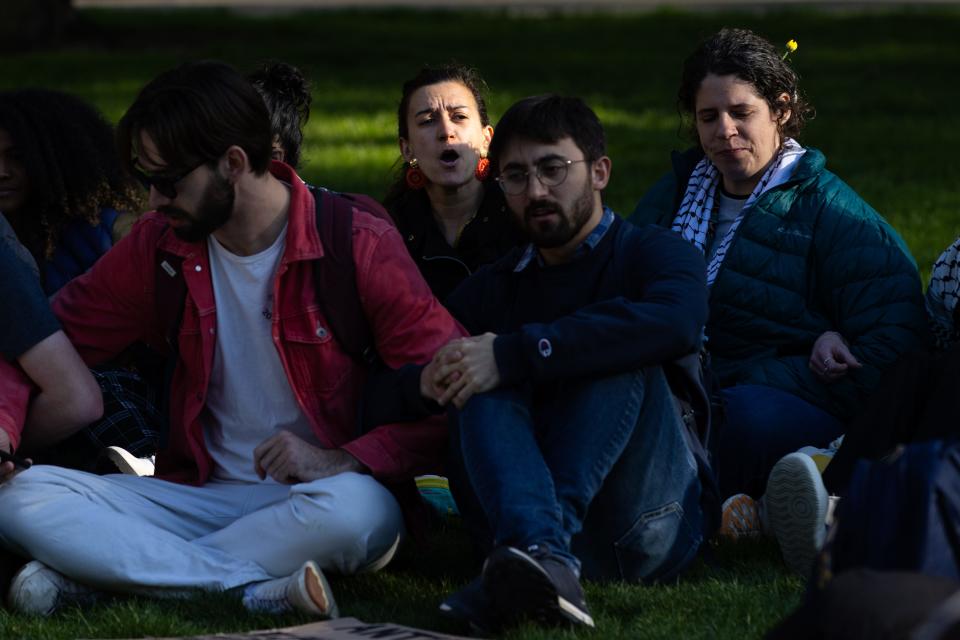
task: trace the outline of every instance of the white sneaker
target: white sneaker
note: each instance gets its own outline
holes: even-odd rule
[[[315,562],[309,560],[296,572],[290,576],[251,584],[245,588],[242,601],[245,608],[250,612],[279,614],[291,611],[296,611],[327,619],[339,617],[339,612],[330,587],[324,575]]]
[[[92,588],[74,581],[38,561],[34,560],[24,565],[11,581],[7,599],[8,608],[22,614],[41,616],[49,616],[62,607],[70,605],[91,605],[98,599],[99,593]]]
[[[795,572],[805,576],[811,572],[814,558],[824,543],[826,528],[825,523],[829,499],[817,465],[811,457],[803,453],[795,452],[782,457],[774,466],[769,476],[764,500],[771,529],[779,544],[784,561]]]
[[[118,446],[110,446],[106,448],[106,455],[123,474],[141,476],[154,476],[155,466],[153,458],[138,458],[125,449]]]

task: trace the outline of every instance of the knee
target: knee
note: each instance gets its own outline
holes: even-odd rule
[[[528,404],[528,395],[519,389],[513,388],[498,388],[493,390],[477,394],[471,397],[463,407],[455,413],[459,418],[461,423],[466,422],[478,422],[505,411],[509,411],[517,404],[524,405]]]
[[[37,512],[44,508],[50,500],[60,494],[59,467],[41,466],[32,467],[0,485],[0,512],[3,516],[0,520],[0,534],[6,539],[20,539],[34,535],[31,525],[37,521]]]
[[[478,435],[486,437],[499,426],[510,423],[516,419],[528,421],[531,408],[530,393],[518,388],[501,388],[472,396],[462,409],[451,411],[451,422],[455,427],[453,441],[455,445]]]
[[[397,501],[387,489],[371,477],[359,474],[342,474],[328,480],[323,487],[310,487],[315,483],[309,483],[291,494],[290,507],[295,517],[305,528],[315,531],[326,549],[337,550],[332,553],[334,568],[343,574],[356,572],[387,551],[403,532],[403,516]]]
[[[60,479],[60,467],[38,465],[23,471],[7,481],[0,485],[0,508],[6,514],[14,514],[19,512],[21,508],[36,504],[36,493],[49,495],[55,492]]]

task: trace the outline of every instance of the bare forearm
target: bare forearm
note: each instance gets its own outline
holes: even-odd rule
[[[62,332],[58,331],[19,357],[19,362],[24,371],[40,390],[32,402],[26,417],[21,446],[28,451],[37,449],[60,441],[101,417],[103,412],[102,393],[95,379]]]
[[[69,392],[57,390],[39,393],[33,400],[27,415],[21,446],[27,451],[34,451],[54,444],[72,435],[102,416],[102,398],[98,396],[94,399],[81,403]]]

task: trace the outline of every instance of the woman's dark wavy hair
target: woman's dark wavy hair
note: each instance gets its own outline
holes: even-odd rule
[[[684,62],[681,82],[678,94],[678,111],[692,118],[690,126],[693,139],[698,140],[695,117],[696,95],[704,78],[711,73],[719,76],[732,75],[751,84],[775,114],[787,110],[791,111],[791,117],[780,128],[781,137],[799,137],[807,121],[814,117],[814,109],[798,91],[798,76],[769,41],[747,29],[733,29],[725,28],[701,43],[698,47]],[[777,99],[784,93],[789,96],[789,100],[781,101]]]
[[[488,126],[490,121],[484,95],[488,88],[476,69],[452,62],[437,67],[425,66],[415,76],[404,83],[397,111],[398,129],[398,137],[406,139],[409,135],[409,131],[407,119],[410,99],[413,93],[423,87],[446,82],[457,82],[466,87],[474,97],[482,126]],[[398,173],[384,200],[385,207],[389,210],[409,189],[405,180],[406,163],[401,163]]]
[[[100,210],[106,207],[138,213],[144,205],[142,190],[125,173],[116,152],[112,125],[92,106],[71,94],[43,89],[25,89],[0,93],[0,129],[7,131],[24,166],[29,183],[27,198],[20,212],[5,212],[19,238],[40,263],[53,254],[63,227],[72,220],[83,220],[97,225]]]
[[[278,137],[285,154],[285,162],[295,168],[299,165],[304,128],[309,118],[312,100],[310,84],[298,68],[283,62],[271,61],[262,65],[256,70],[248,75],[248,79],[261,96],[270,114],[272,131]]]

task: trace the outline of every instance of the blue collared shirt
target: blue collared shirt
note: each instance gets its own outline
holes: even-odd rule
[[[597,225],[575,250],[572,259],[576,259],[586,255],[596,247],[612,225],[615,219],[615,213],[608,207],[604,205],[602,217],[600,221]],[[530,243],[525,249],[514,270],[515,274],[523,271],[531,262],[536,255],[539,264],[543,264],[534,244]]]

